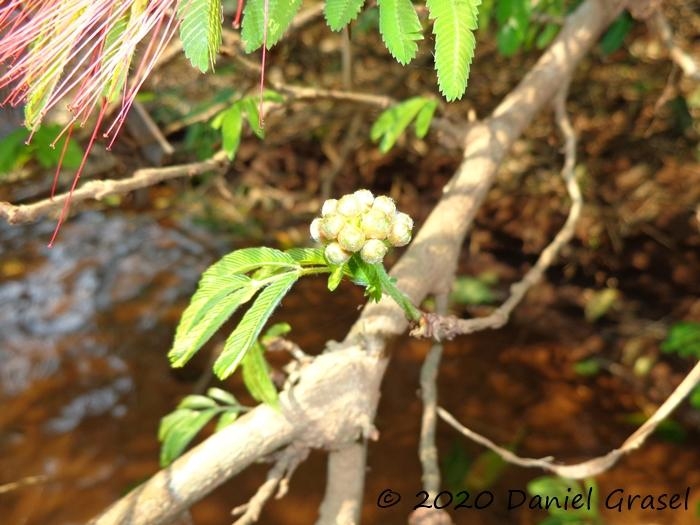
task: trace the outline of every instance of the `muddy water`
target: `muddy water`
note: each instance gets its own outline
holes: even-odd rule
[[[175,375],[164,358],[171,342],[174,325],[203,268],[228,246],[205,246],[198,232],[177,230],[147,218],[84,213],[65,225],[59,245],[51,251],[42,246],[53,225],[8,228],[0,225],[0,471],[0,485],[31,476],[45,476],[40,482],[0,495],[0,523],[62,525],[82,523],[157,470],[157,423],[181,397],[191,391],[203,368],[203,361]],[[610,377],[586,379],[564,372],[576,357],[574,344],[548,339],[531,330],[526,314],[506,330],[461,339],[446,346],[441,382],[441,403],[464,422],[501,443],[514,443],[520,454],[538,457],[552,455],[571,462],[604,453],[621,443],[632,429],[619,419],[633,409],[629,385]],[[421,481],[416,449],[420,412],[417,390],[419,369],[427,344],[402,338],[391,345],[392,359],[377,420],[381,441],[370,445],[364,523],[391,524],[405,523]],[[695,435],[678,444],[670,444],[657,439],[598,480],[603,494],[620,487],[630,493],[681,492],[691,487],[690,512],[607,512],[607,523],[689,524],[699,522],[693,511],[700,498],[700,453]],[[294,339],[310,352],[317,352],[327,339],[342,337],[354,318],[362,295],[352,289],[329,300],[322,279],[299,284],[277,315],[294,325]],[[316,452],[295,474],[288,497],[267,507],[260,522],[281,525],[313,523],[321,497],[325,473],[324,455]],[[489,488],[498,503],[481,512],[455,512],[456,523],[493,524],[537,524],[545,515],[521,509],[506,511],[502,502],[509,490],[523,490],[528,480],[541,473],[508,467]],[[229,509],[246,501],[265,477],[266,467],[261,464],[223,487],[192,509],[193,522],[201,525],[230,523]],[[466,456],[471,462],[482,450],[441,425],[437,439],[446,462],[455,462]],[[387,487],[404,495],[400,506],[379,510],[375,499]],[[226,386],[241,388],[235,381]]]

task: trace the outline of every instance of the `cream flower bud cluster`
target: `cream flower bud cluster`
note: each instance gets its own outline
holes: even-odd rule
[[[336,199],[328,199],[323,203],[321,215],[313,220],[310,227],[311,237],[316,241],[325,245],[325,257],[333,264],[343,264],[355,253],[359,253],[362,259],[368,263],[378,263],[382,261],[389,248],[403,246],[410,243],[413,221],[409,215],[397,211],[395,203],[390,197],[382,196],[374,197],[369,190],[363,189]]]

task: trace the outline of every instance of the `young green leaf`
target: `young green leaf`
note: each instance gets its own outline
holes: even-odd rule
[[[247,0],[245,6],[241,32],[244,49],[247,53],[253,52],[262,46],[264,37],[265,0]],[[267,18],[268,26],[266,46],[268,50],[278,42],[288,27],[301,5],[301,0],[268,0],[268,13]]]
[[[239,411],[235,409],[231,409],[223,412],[219,418],[214,431],[217,432],[228,426],[237,420],[239,415]]]
[[[222,41],[222,9],[221,0],[178,0],[177,9],[177,15],[180,22],[179,33],[185,54],[193,66],[197,68],[204,73],[213,68],[216,57]]]
[[[183,453],[184,450],[196,435],[219,411],[215,407],[201,411],[185,409],[179,409],[169,414],[162,419],[160,425],[158,435],[161,445],[160,464],[164,467],[168,465]]]
[[[677,323],[672,326],[661,346],[662,351],[666,353],[675,353],[683,357],[692,357],[700,359],[700,323],[687,321]]]
[[[433,21],[433,33],[435,37],[435,66],[438,76],[438,84],[440,91],[445,97],[448,102],[460,99],[466,90],[476,43],[474,33],[478,26],[478,8],[482,0],[427,0],[426,4],[429,12],[429,16]]]
[[[222,139],[222,149],[226,152],[229,159],[231,160],[234,158],[240,143],[243,123],[240,105],[236,103],[229,108],[218,115],[211,124],[217,130],[220,126]]]
[[[214,363],[214,373],[221,379],[228,377],[234,372],[247,352],[256,341],[263,327],[284,296],[300,276],[300,271],[291,271],[269,278],[272,282],[263,289],[245,314],[236,328],[226,341],[223,351]]]
[[[207,390],[206,395],[210,398],[214,400],[223,405],[240,406],[240,405],[234,396],[229,392],[216,387],[212,387]]]
[[[299,269],[299,266],[291,256],[282,251],[270,248],[262,247],[254,247],[237,250],[223,257],[216,265],[220,265],[219,270],[222,274],[245,274],[263,266],[269,266],[281,269]]]
[[[344,265],[340,265],[335,267],[329,276],[327,286],[328,290],[332,292],[339,286],[341,282],[344,275]]]
[[[264,139],[264,129],[260,124],[258,100],[251,97],[245,97],[241,102],[241,106],[243,107],[249,126],[255,135],[260,139]]]
[[[177,408],[180,409],[201,410],[209,408],[217,408],[217,404],[215,400],[209,397],[201,395],[188,395],[179,403]]]
[[[601,52],[602,51],[604,55],[609,55],[618,50],[623,44],[626,37],[634,25],[634,20],[626,10],[612,23],[600,41]]]
[[[277,323],[268,328],[265,333],[261,338],[261,343],[264,345],[271,341],[287,334],[292,331],[292,327],[288,323],[282,322],[284,323]]]
[[[103,46],[104,51],[101,60],[102,64],[106,64],[116,56],[124,42],[122,38],[128,27],[130,17],[128,13],[124,15],[111,26],[106,34]],[[119,98],[126,82],[131,57],[129,54],[129,61],[121,63],[115,67],[103,91],[103,94],[109,102],[113,102]]]
[[[376,142],[381,138],[379,149],[384,153],[388,152],[394,145],[401,135],[413,120],[426,105],[434,104],[436,101],[422,97],[414,97],[395,105],[382,112],[371,128],[370,135],[372,140]]]
[[[496,16],[499,26],[499,31],[497,37],[497,41],[499,50],[504,56],[509,56],[515,53],[525,41],[530,23],[530,17],[532,5],[530,0],[509,0],[508,2],[497,2]]]
[[[365,0],[327,0],[324,7],[324,13],[328,26],[334,31],[339,31],[343,28],[350,22],[356,18],[361,10]]]
[[[415,120],[415,130],[417,138],[424,138],[429,130],[434,114],[437,108],[437,101],[430,101],[423,106],[418,113]]]
[[[395,59],[403,65],[407,64],[415,57],[418,48],[416,42],[422,39],[422,28],[414,7],[410,0],[378,0],[379,12],[379,27],[382,38],[387,48]]]
[[[9,172],[21,165],[23,161],[27,159],[25,142],[27,135],[27,131],[22,128],[15,130],[0,140],[0,174]]]
[[[180,367],[185,365],[191,358],[236,310],[241,305],[249,301],[259,289],[251,283],[241,288],[224,290],[207,296],[200,288],[185,311],[177,329],[172,349],[167,353],[172,367]]]
[[[242,362],[242,372],[244,383],[253,398],[258,401],[272,406],[276,406],[278,401],[277,391],[269,375],[269,367],[264,355],[264,349],[261,344],[255,343],[246,354]]]
[[[365,294],[376,302],[380,302],[382,295],[382,282],[377,269],[377,265],[364,262],[361,257],[353,256],[348,262],[346,266],[348,271],[349,276],[354,283],[365,287]]]
[[[298,263],[303,266],[327,266],[327,262],[322,248],[292,248],[284,251],[289,255]]]

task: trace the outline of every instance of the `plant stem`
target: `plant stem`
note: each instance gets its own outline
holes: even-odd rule
[[[394,300],[404,311],[408,319],[412,321],[418,321],[422,318],[422,313],[401,290],[396,287],[394,280],[390,277],[381,263],[375,264],[376,271],[382,285],[382,291]]]

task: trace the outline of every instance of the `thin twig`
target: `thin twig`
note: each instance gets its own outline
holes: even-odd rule
[[[13,491],[26,487],[42,483],[47,481],[48,477],[45,475],[37,475],[33,476],[29,476],[15,481],[0,485],[0,494],[4,494]]]
[[[266,481],[260,486],[248,503],[238,506],[232,510],[232,516],[243,514],[233,525],[248,525],[257,522],[265,504],[277,491],[276,499],[282,498],[288,490],[288,482],[299,464],[307,458],[310,449],[296,446],[289,446],[279,453],[273,467],[268,474]]]
[[[652,29],[659,37],[664,45],[667,49],[671,58],[683,71],[684,75],[695,80],[700,80],[700,67],[693,57],[689,54],[676,42],[669,22],[661,11],[657,10],[651,18],[647,22]]]
[[[532,286],[539,282],[547,269],[555,260],[561,248],[569,242],[575,233],[575,227],[581,213],[583,202],[580,189],[575,177],[576,149],[576,137],[565,109],[565,99],[568,92],[569,77],[559,91],[554,101],[556,121],[565,140],[564,150],[565,160],[561,173],[572,203],[566,222],[549,245],[543,250],[535,264],[520,281],[511,286],[511,294],[503,304],[488,316],[474,319],[459,319],[453,316],[443,316],[432,314],[426,314],[418,327],[413,330],[410,334],[419,337],[429,337],[437,340],[450,339],[460,334],[466,334],[488,329],[497,329],[506,324],[512,312],[521,301]]]
[[[222,151],[217,153],[209,159],[203,161],[166,167],[140,169],[134,172],[131,177],[119,180],[111,179],[87,182],[73,192],[71,199],[72,204],[90,199],[101,200],[110,195],[121,194],[151,186],[163,181],[186,176],[192,177],[211,171],[224,171],[229,164],[227,154]],[[41,217],[58,211],[64,206],[64,202],[68,197],[68,193],[63,193],[53,198],[49,198],[27,205],[14,205],[8,202],[0,202],[0,217],[4,218],[11,224],[31,222]]]
[[[444,345],[438,342],[432,346],[423,363],[420,374],[421,396],[423,404],[419,449],[419,457],[421,462],[423,487],[430,495],[435,495],[441,490],[441,480],[438,462],[438,454],[435,442],[435,433],[437,418],[437,378]],[[447,311],[448,295],[445,291],[435,296],[437,314],[444,315]]]
[[[608,470],[623,456],[639,448],[664,419],[668,417],[673,411],[689,394],[700,381],[700,361],[692,369],[674,391],[649,419],[627,438],[620,448],[612,450],[606,454],[584,462],[570,465],[555,464],[551,457],[538,459],[520,457],[510,451],[495,444],[487,438],[463,426],[448,412],[439,406],[437,410],[441,418],[468,438],[486,447],[496,453],[507,462],[520,466],[541,468],[562,477],[573,479],[581,479],[597,475]]]

